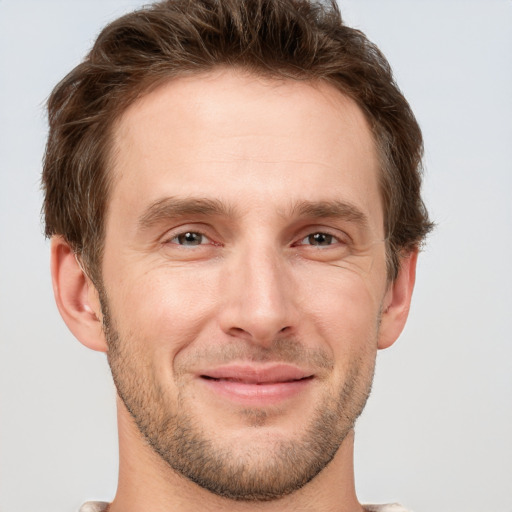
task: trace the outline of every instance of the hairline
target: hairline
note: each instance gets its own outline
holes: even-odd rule
[[[106,236],[106,227],[109,210],[109,204],[113,188],[117,182],[115,175],[116,159],[120,148],[116,142],[116,133],[127,111],[136,104],[158,89],[177,79],[207,77],[223,69],[227,71],[239,71],[249,76],[265,79],[271,82],[297,81],[305,82],[314,87],[323,84],[329,85],[340,94],[354,102],[363,115],[371,135],[378,163],[379,172],[377,178],[383,216],[388,281],[392,282],[396,279],[399,268],[399,260],[389,242],[392,227],[389,223],[391,205],[385,196],[391,192],[392,183],[391,160],[383,140],[382,130],[378,122],[364,105],[344,85],[343,81],[329,76],[315,76],[301,70],[294,74],[282,70],[239,64],[218,63],[202,69],[192,69],[172,70],[160,76],[149,76],[138,85],[132,88],[131,93],[109,109],[109,113],[117,114],[104,124],[105,139],[104,154],[100,165],[105,181],[105,192],[102,222],[97,232],[98,236],[94,243],[96,247],[91,251],[82,246],[76,253],[84,265],[89,276],[95,285],[102,283],[102,265]]]

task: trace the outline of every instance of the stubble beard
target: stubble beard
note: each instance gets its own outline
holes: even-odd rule
[[[277,439],[264,445],[238,446],[230,439],[223,445],[215,439],[215,432],[206,432],[189,410],[190,399],[183,388],[179,389],[175,406],[168,404],[165,391],[156,380],[149,364],[144,364],[143,355],[129,349],[130,343],[125,339],[121,340],[109,314],[106,296],[101,293],[104,329],[109,348],[108,359],[118,394],[148,444],[172,470],[218,496],[238,501],[257,502],[276,500],[299,490],[319,474],[332,460],[361,413],[370,394],[374,370],[375,358],[363,358],[353,361],[345,380],[336,393],[327,394],[317,406],[312,418],[301,437],[293,439]],[[247,410],[245,415],[253,428],[265,426],[266,416],[264,411]],[[285,353],[296,341],[282,340],[279,344]]]

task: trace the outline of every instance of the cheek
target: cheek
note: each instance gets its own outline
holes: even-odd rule
[[[193,272],[175,268],[170,269],[158,268],[140,275],[131,269],[116,273],[123,278],[110,280],[108,296],[112,315],[116,323],[116,327],[121,337],[135,340],[147,350],[163,355],[165,353],[168,361],[170,351],[172,357],[197,337],[211,318],[212,309],[215,305],[215,294],[210,280],[200,272]]]
[[[309,327],[317,338],[321,339],[327,350],[329,350],[339,370],[343,373],[355,358],[366,360],[373,357],[376,351],[378,326],[381,302],[384,286],[377,286],[377,280],[370,276],[366,276],[340,268],[330,268],[316,273],[303,282],[314,283],[314,285],[302,285],[300,293],[304,322],[309,323]]]
[[[374,273],[366,273],[356,272],[347,268],[326,265],[321,267],[310,269],[306,272],[302,271],[297,280],[300,284],[300,295],[303,309],[309,312],[330,327],[338,326],[341,332],[346,333],[350,330],[368,327],[374,328],[375,322],[370,321],[378,316],[385,288],[385,278]]]

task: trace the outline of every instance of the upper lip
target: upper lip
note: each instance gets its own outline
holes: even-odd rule
[[[244,365],[232,364],[208,369],[199,373],[200,376],[220,380],[229,380],[252,384],[259,384],[276,383],[294,381],[312,377],[313,374],[290,364],[277,364],[261,366],[253,365]]]

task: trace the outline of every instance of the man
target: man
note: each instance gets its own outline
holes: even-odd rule
[[[360,506],[355,493],[353,473],[353,428],[370,392],[377,349],[389,347],[401,333],[409,311],[419,246],[431,227],[420,196],[421,132],[407,103],[396,86],[385,58],[361,33],[343,25],[337,7],[298,0],[173,0],[152,5],[115,21],[101,33],[88,57],[57,86],[49,100],[50,131],[43,173],[46,232],[52,239],[52,274],[57,305],[68,327],[85,346],[106,353],[117,390],[120,463],[118,491],[112,503],[88,503],[82,511],[342,511],[399,511],[401,506]]]

